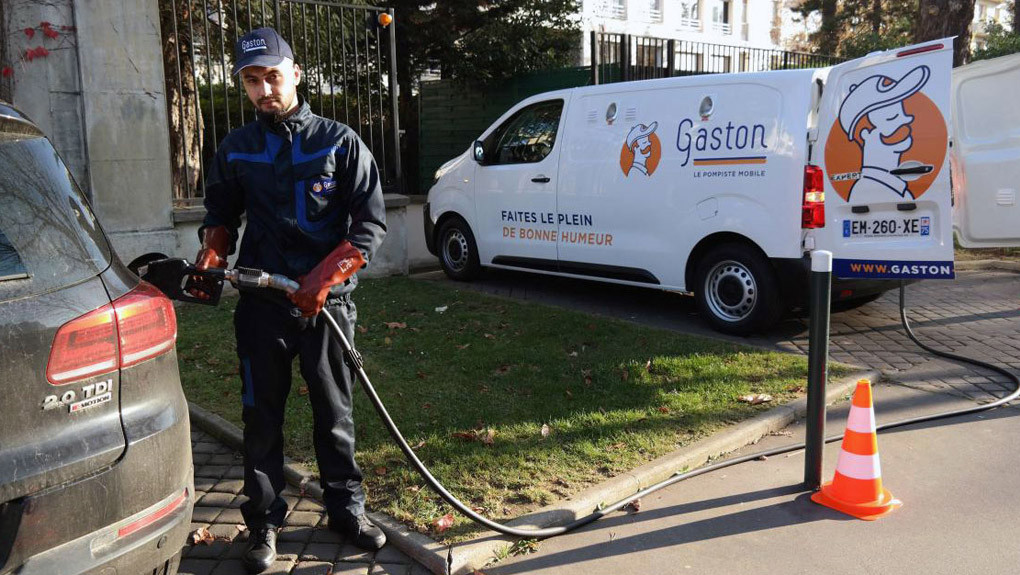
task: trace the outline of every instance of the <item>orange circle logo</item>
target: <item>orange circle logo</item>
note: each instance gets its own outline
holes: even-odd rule
[[[621,148],[620,159],[620,165],[624,175],[629,177],[632,170],[648,176],[652,175],[656,169],[661,159],[662,150],[661,143],[655,132],[657,128],[657,122],[653,122],[650,126],[639,124],[631,128],[626,140]]]
[[[872,76],[853,86],[843,101],[838,116],[831,127],[825,147],[825,166],[830,183],[841,198],[849,202],[866,203],[915,200],[926,192],[940,172],[947,152],[948,137],[945,119],[933,101],[920,91],[931,75],[928,66],[918,66],[897,79],[881,75]]]

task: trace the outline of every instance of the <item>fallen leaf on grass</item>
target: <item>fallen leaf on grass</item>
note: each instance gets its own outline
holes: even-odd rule
[[[374,469],[376,474],[381,476],[387,474],[388,470],[385,466],[379,466]]]
[[[590,369],[582,369],[582,375],[584,379],[584,384],[590,386],[592,383],[592,374]]]
[[[495,336],[491,334],[487,333],[484,333],[483,336],[484,338],[489,339],[495,339]]]
[[[748,394],[737,398],[739,401],[747,403],[751,405],[756,405],[767,402],[772,401],[773,397],[768,394]]]
[[[191,538],[192,544],[196,545],[200,543],[207,545],[211,545],[215,540],[215,538],[206,527],[200,527],[192,533]]]
[[[495,374],[500,375],[506,374],[507,373],[511,370],[511,366],[505,364],[500,366],[495,370]]]
[[[496,431],[490,428],[485,433],[480,435],[479,438],[482,443],[486,445],[492,445],[494,441],[494,437],[496,433]]]
[[[451,512],[433,521],[432,524],[437,533],[441,533],[445,531],[451,527],[454,522],[454,518]]]
[[[450,436],[468,441],[472,441],[476,439],[475,433],[471,432],[453,432]]]
[[[625,382],[629,380],[629,371],[628,369],[624,369],[621,373],[621,380]]]
[[[407,327],[406,323],[402,322],[382,322],[390,329],[403,329]]]
[[[393,342],[392,341],[390,337],[385,337],[384,339],[384,343],[385,345],[389,345]]]
[[[650,372],[652,363],[650,359],[646,362],[645,366],[645,370],[646,372]]]
[[[571,399],[573,398],[573,394],[571,390],[567,389],[566,391],[565,389],[565,395],[567,399]]]
[[[309,391],[307,386],[300,386],[298,390],[299,395],[303,396],[308,395]]]
[[[423,404],[422,405],[422,409],[425,410],[431,409],[432,406],[431,403],[427,402]]]
[[[660,413],[668,414],[670,411],[671,410],[667,407],[665,406],[661,406],[657,408]]]
[[[570,357],[578,357],[578,353],[576,351],[572,351],[568,354],[569,356]]]
[[[547,424],[543,424],[540,432],[542,437],[544,438],[549,436],[550,435],[551,429],[549,425]]]
[[[804,393],[806,390],[804,386],[796,385],[798,386],[791,386],[786,388],[786,391],[793,393]]]
[[[409,491],[413,493],[417,493],[421,490],[421,486],[413,485],[406,488]]]
[[[635,513],[640,511],[642,504],[641,499],[639,498],[631,502],[626,506],[629,509],[633,510]]]
[[[423,380],[427,378],[427,374],[421,371],[417,371],[416,373],[416,377]]]
[[[448,306],[440,306],[435,308],[435,312],[440,313],[440,314],[445,312],[448,308]]]
[[[626,444],[622,442],[618,442],[613,444],[609,446],[608,447],[607,449],[611,451],[615,451],[623,449],[626,447]]]
[[[368,332],[368,328],[364,326],[357,326],[359,333],[364,334]]]
[[[469,347],[471,345],[469,344],[458,345],[460,344],[456,345],[457,349],[462,350],[463,350]]]
[[[426,444],[425,440],[420,440],[416,445],[412,446],[412,449],[415,450],[419,449],[424,446]]]

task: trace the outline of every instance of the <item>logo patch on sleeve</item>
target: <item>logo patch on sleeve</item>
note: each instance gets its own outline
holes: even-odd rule
[[[337,184],[334,178],[330,177],[321,177],[312,181],[311,188],[312,194],[317,197],[328,197],[334,194],[337,188]]]

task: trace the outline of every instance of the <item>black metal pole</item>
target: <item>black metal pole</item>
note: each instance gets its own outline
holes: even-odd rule
[[[809,369],[808,378],[804,484],[809,489],[817,489],[821,486],[826,412],[825,395],[830,326],[830,297],[832,274],[832,252],[818,250],[812,252],[810,282]]]

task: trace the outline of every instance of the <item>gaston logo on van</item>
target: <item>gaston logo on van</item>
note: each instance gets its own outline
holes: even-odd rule
[[[948,145],[946,122],[936,104],[921,91],[932,75],[929,67],[921,64],[897,78],[879,74],[873,75],[851,86],[841,103],[838,116],[834,121],[825,145],[825,165],[831,185],[844,200],[856,203],[915,200],[927,191],[941,170]]]
[[[261,38],[257,38],[250,40],[243,40],[241,45],[242,49],[245,53],[258,50],[267,50],[268,48],[265,39]]]
[[[662,150],[661,143],[655,132],[658,126],[658,122],[653,122],[650,126],[639,124],[631,128],[621,149],[620,158],[620,165],[624,175],[628,177],[633,169],[647,176],[652,175],[656,169],[661,158]]]
[[[681,155],[681,167],[691,164],[695,167],[751,165],[761,165],[767,163],[766,127],[762,124],[735,124],[730,120],[724,125],[709,128],[705,126],[695,127],[695,121],[686,117],[679,124],[677,133],[676,146]],[[764,170],[749,170],[746,172],[728,171],[718,174],[730,176],[764,176]]]

